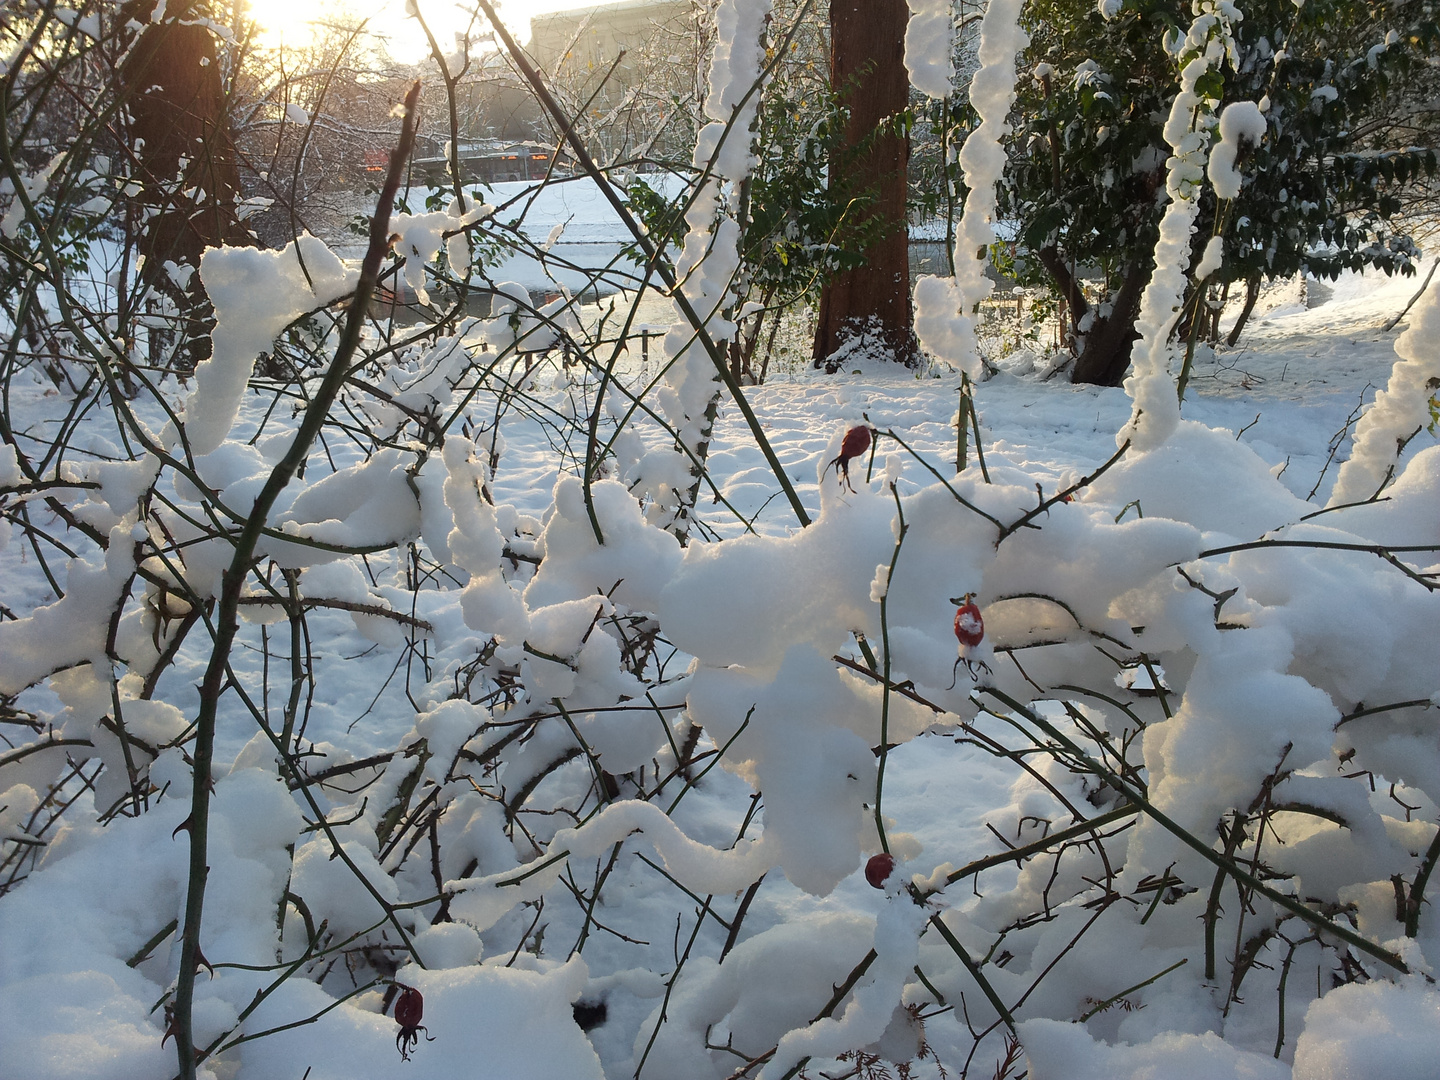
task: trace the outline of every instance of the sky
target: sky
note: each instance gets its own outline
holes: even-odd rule
[[[424,37],[415,21],[406,15],[405,0],[248,0],[249,11],[263,29],[269,42],[285,41],[298,46],[309,33],[308,26],[315,20],[344,13],[370,17],[370,28],[388,37],[390,54],[398,61],[416,62],[428,52]],[[510,29],[523,43],[529,40],[529,19],[537,14],[606,2],[599,0],[509,0],[502,0],[497,6]],[[476,7],[447,0],[421,0],[420,9],[442,47],[452,48],[455,33],[463,31],[472,19],[465,7]]]

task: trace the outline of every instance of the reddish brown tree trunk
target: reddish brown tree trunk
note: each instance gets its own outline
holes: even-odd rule
[[[197,274],[185,289],[176,285],[164,271],[164,262],[196,268],[205,247],[256,242],[235,214],[240,182],[227,98],[212,31],[192,22],[211,13],[204,0],[169,0],[164,20],[143,29],[122,71],[128,114],[134,174],[142,187],[137,200],[148,214],[136,247],[144,258],[140,278],[176,298],[184,314],[198,320],[187,333],[192,361],[208,356],[206,305]],[[155,6],[154,0],[133,0],[121,10],[127,17],[145,23]]]
[[[140,200],[157,213],[149,223],[141,247],[148,260],[196,263],[207,245],[254,242],[234,214],[240,182],[223,81],[213,35],[206,27],[187,23],[209,12],[198,0],[168,3],[165,21],[145,27],[123,71],[138,177],[144,187]],[[144,20],[154,7],[153,0],[139,0],[126,8],[126,15]]]
[[[866,251],[867,265],[841,273],[823,287],[813,353],[815,364],[835,370],[834,353],[859,339],[870,355],[878,352],[906,364],[919,363],[919,351],[913,331],[906,212],[908,140],[891,132],[876,136],[879,125],[907,109],[908,79],[903,59],[908,8],[905,0],[830,0],[832,37],[831,86],[843,95],[850,114],[844,133],[845,147],[854,148],[871,139],[869,150],[861,155],[845,154],[845,177],[838,177],[832,164],[831,187],[870,195],[875,200],[866,212],[881,234]]]

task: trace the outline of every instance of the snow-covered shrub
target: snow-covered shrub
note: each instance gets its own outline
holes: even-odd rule
[[[150,363],[119,289],[58,272],[40,242],[75,190],[7,159],[34,246],[10,267],[23,306],[60,341],[53,356],[21,354],[31,322],[8,311],[0,481],[5,568],[0,675],[7,746],[0,754],[0,1060],[18,1075],[172,1075],[171,1037],[188,1076],[393,1076],[397,1035],[417,1075],[712,1077],[984,1074],[1027,1053],[1031,1075],[1334,1075],[1370,1059],[1403,1076],[1430,1061],[1438,930],[1426,893],[1440,851],[1439,606],[1440,449],[1391,454],[1428,387],[1424,332],[1405,338],[1388,395],[1362,425],[1337,498],[1323,510],[1293,496],[1232,433],[1176,417],[1057,485],[1011,464],[946,471],[903,424],[850,415],[819,452],[781,464],[752,411],[754,445],[727,449],[733,485],[702,449],[714,411],[745,400],[710,381],[720,357],[673,330],[667,382],[652,387],[568,296],[538,304],[526,284],[492,280],[489,317],[467,314],[459,264],[517,228],[494,203],[406,218],[391,237],[387,189],[359,274],[315,237],[276,251],[212,248],[197,269],[215,311],[208,361],[193,373]],[[734,255],[723,183],[698,192],[686,267],[691,336],[706,325],[723,341]],[[727,0],[730,32],[714,63],[714,121],[744,135],[765,3]],[[409,329],[370,317],[366,301],[380,269],[443,306]],[[994,8],[985,120],[999,130],[1016,36],[1013,5]],[[747,146],[711,137],[726,183],[743,178]],[[785,492],[798,510],[794,527],[760,520],[763,502]],[[936,332],[964,339],[970,310],[952,297]],[[965,235],[989,235],[980,194]]]

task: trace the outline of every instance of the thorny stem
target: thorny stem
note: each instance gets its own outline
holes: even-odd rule
[[[956,471],[957,475],[963,472],[967,464],[967,443],[969,418],[968,407],[972,391],[968,375],[962,373],[959,391],[959,403],[956,421],[957,432],[956,457]]]
[[[684,951],[677,959],[677,963],[668,980],[656,1023],[644,1050],[635,1068],[634,1077],[638,1080],[659,1033],[667,1018],[666,1011],[676,983],[685,964],[694,946],[714,898],[712,894],[706,897],[697,916],[696,922]],[[742,823],[736,839],[736,843],[743,839],[751,821],[755,807],[752,802],[751,810]]]
[[[834,987],[834,991],[829,1001],[811,1021],[812,1025],[832,1015],[836,1009],[859,981],[878,957],[878,953],[872,948],[852,970],[841,985]],[[758,1065],[770,1060],[778,1050],[777,1046],[751,1060],[743,1067],[732,1075],[728,1080],[735,1080],[746,1075]],[[801,1071],[809,1060],[808,1056],[802,1058],[782,1076],[780,1080],[790,1080]]]
[[[175,1020],[180,1080],[196,1080],[197,1055],[193,1039],[193,1002],[195,978],[201,957],[200,938],[208,864],[208,830],[216,718],[230,655],[238,630],[239,598],[261,531],[270,509],[303,462],[343,382],[358,346],[366,310],[387,251],[390,213],[404,167],[414,143],[416,108],[420,87],[417,80],[406,95],[402,130],[371,225],[370,239],[354,295],[334,358],[305,414],[290,448],[269,476],[235,542],[234,555],[222,578],[222,589],[216,613],[216,636],[201,688],[193,757],[193,786],[189,820],[190,856],[180,964],[175,993]]]
[[[725,958],[733,948],[737,942],[742,923],[765,878],[764,874],[751,884],[744,894],[732,918],[727,938],[722,948],[718,962],[723,963]]]
[[[616,864],[624,842],[618,840],[612,847],[612,851],[604,868],[598,872],[593,890],[585,909],[585,917],[580,934],[575,945],[571,951],[571,955],[577,955],[581,953],[588,938],[591,925],[594,920],[594,910],[599,900],[601,891],[606,880]]]
[[[1417,572],[1399,559],[1397,553],[1419,553],[1440,551],[1440,544],[1416,545],[1387,545],[1301,540],[1264,539],[1236,544],[1201,551],[1196,557],[1202,559],[1240,551],[1257,549],[1292,548],[1350,551],[1373,554],[1394,566],[1407,576],[1432,592],[1440,589],[1440,583],[1433,579],[1437,575]]]
[[[1126,440],[1109,459],[1093,472],[1060,491],[1049,499],[1040,501],[1037,506],[1009,525],[1001,527],[1001,533],[996,542],[996,546],[1021,528],[1029,526],[1033,519],[1048,511],[1051,507],[1068,499],[1077,491],[1090,485],[1116,463],[1129,449],[1130,441]]]
[[[931,916],[930,922],[937,930],[979,986],[1000,1017],[1013,1034],[1015,1030],[1015,1021],[1010,1011],[959,941],[945,924],[939,912]]]
[[[1424,892],[1437,861],[1440,860],[1440,828],[1436,833],[1428,847],[1407,899],[1405,913],[1406,936],[1412,938],[1418,937],[1421,907],[1424,900]]]
[[[985,870],[1012,862],[1019,866],[1029,856],[1042,853],[1057,845],[1087,834],[1094,834],[1103,826],[1140,814],[1139,806],[1127,805],[1097,816],[1066,829],[1060,830],[1032,843],[972,862],[963,867],[948,874],[945,880],[947,885],[978,874]],[[933,890],[921,893],[923,898],[933,894]]]
[[[1097,1014],[1105,1010],[1128,995],[1146,987],[1156,982],[1164,976],[1188,963],[1188,957],[1182,959],[1153,976],[1124,990],[1101,1002],[1093,1007],[1080,1017],[1079,1023],[1084,1023]]]
[[[992,483],[986,464],[983,449],[983,444],[973,391],[968,400],[969,416],[973,432],[977,462],[981,471],[982,479],[986,484]]]
[[[1225,868],[1218,866],[1207,902],[1204,917],[1205,947],[1205,980],[1215,980],[1216,974],[1215,933],[1219,915],[1221,894],[1226,875]],[[1235,849],[1244,833],[1244,818],[1237,812],[1231,824],[1230,831],[1225,836],[1224,856],[1226,860],[1233,860]]]
[[[874,818],[882,850],[886,853],[890,851],[884,823],[882,807],[884,782],[889,746],[889,725],[892,655],[889,637],[888,612],[888,591],[908,529],[898,491],[892,482],[890,489],[896,505],[898,532],[890,563],[886,573],[885,591],[880,598],[880,612],[883,659],[880,742],[875,795]]]
[[[942,483],[954,498],[964,506],[992,523],[1004,534],[1005,526],[1001,521],[964,498],[937,470],[906,442],[892,430],[888,429],[881,434],[892,439]]]
[[[1279,1059],[1285,1042],[1285,998],[1286,988],[1295,953],[1302,944],[1319,941],[1318,936],[1312,935],[1290,943],[1282,967],[1278,985],[1277,1034],[1275,1048],[1272,1056]]]

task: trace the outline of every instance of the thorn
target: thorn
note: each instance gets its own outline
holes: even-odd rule
[[[184,819],[172,832],[172,841],[180,831],[191,832],[193,821],[193,814]]]

